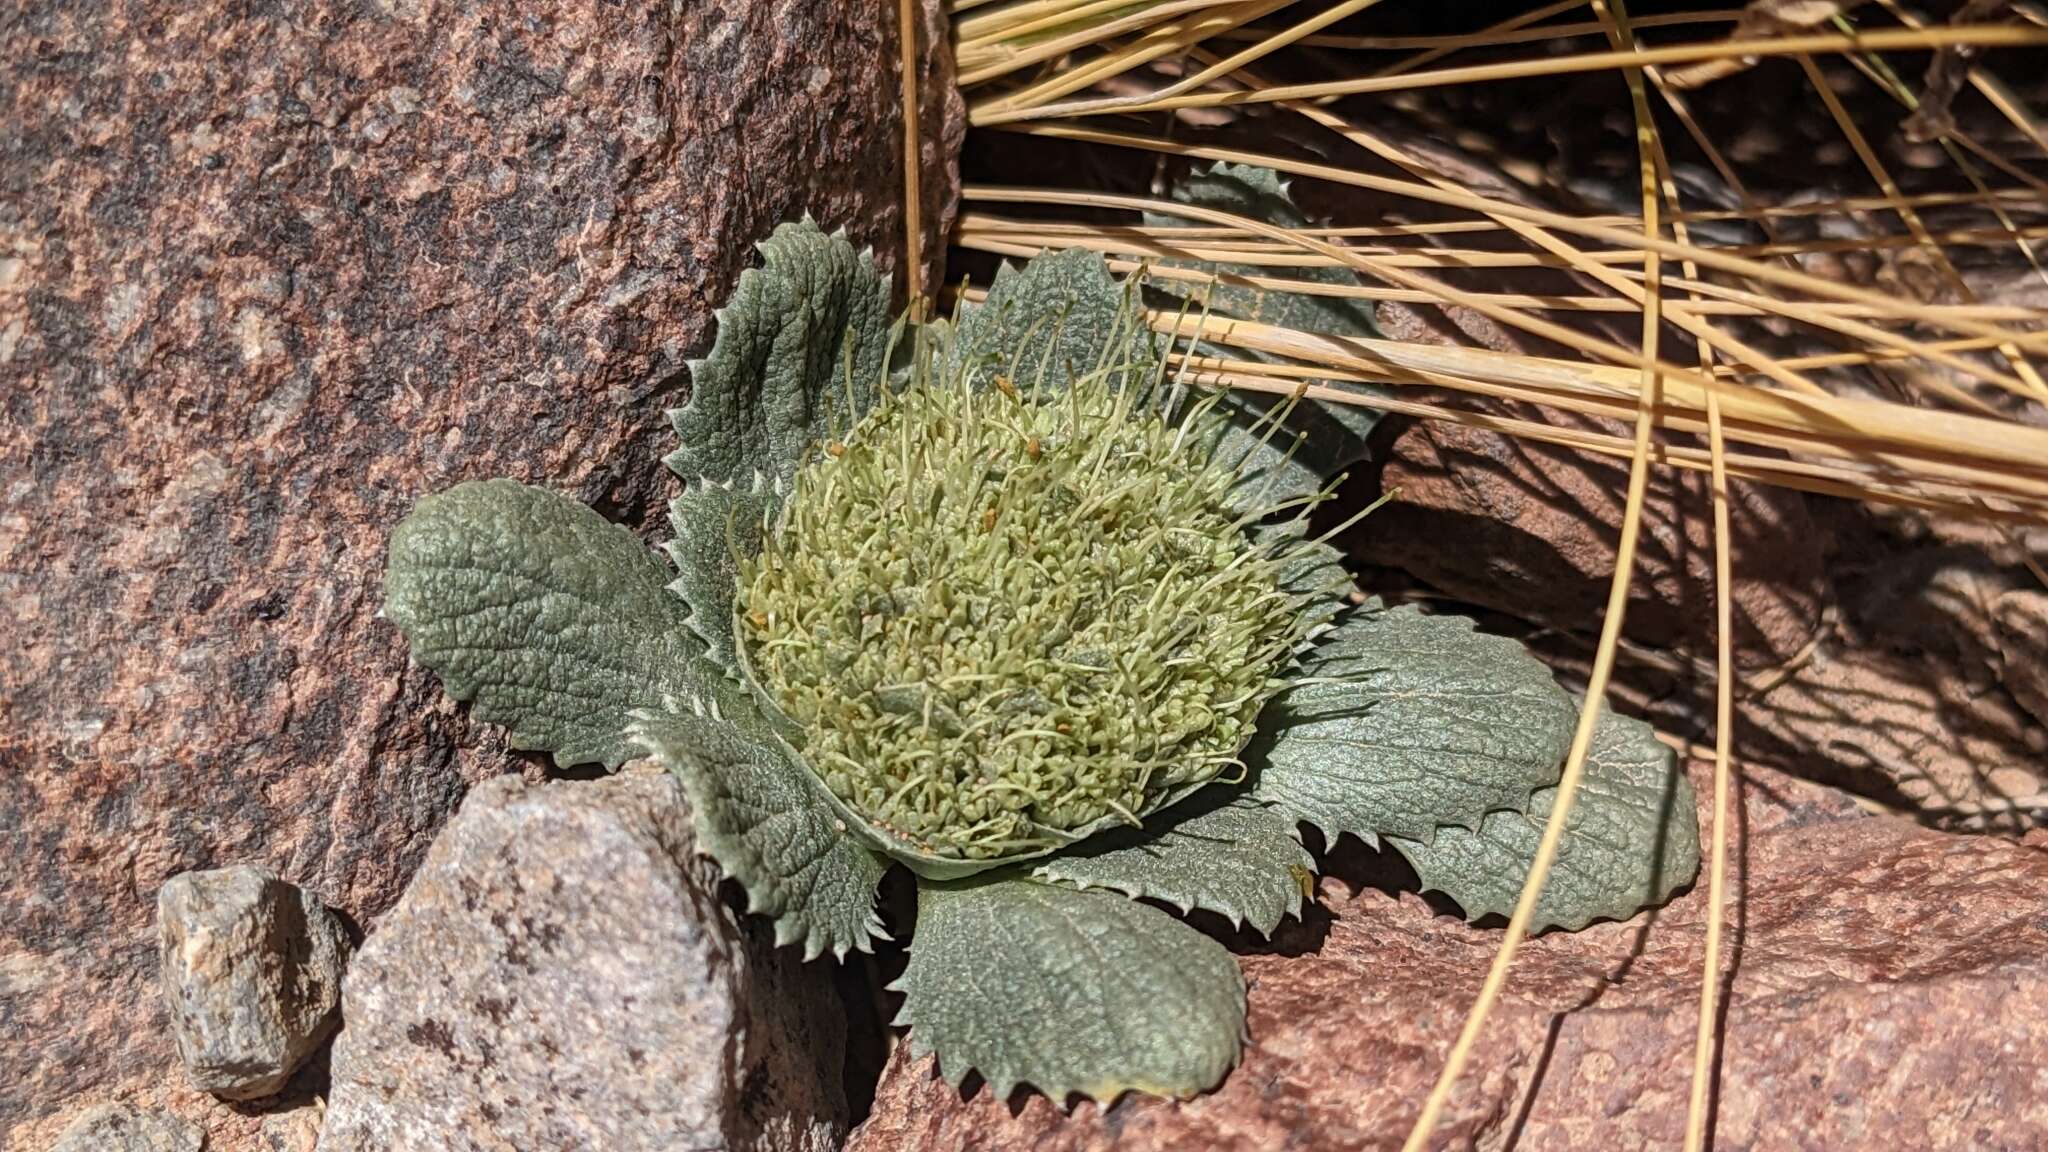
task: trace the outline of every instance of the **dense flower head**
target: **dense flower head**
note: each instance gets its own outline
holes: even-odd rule
[[[974,860],[1031,852],[1112,819],[1132,823],[1164,797],[1230,771],[1301,636],[1299,603],[1280,588],[1281,537],[1256,542],[1231,496],[1239,475],[1213,457],[1209,409],[1170,414],[1149,400],[1150,385],[1112,367],[1055,386],[1000,377],[986,390],[923,373],[804,467],[760,557],[742,567],[738,621],[755,678],[799,731],[806,759],[838,798],[878,827],[930,853]]]

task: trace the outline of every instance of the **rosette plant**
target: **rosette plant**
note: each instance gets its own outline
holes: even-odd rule
[[[890,324],[887,285],[868,256],[807,222],[778,229],[740,282],[673,424],[682,441],[666,463],[684,479],[664,560],[629,531],[561,495],[503,480],[467,483],[421,500],[391,541],[386,611],[451,694],[563,765],[651,757],[676,772],[691,803],[698,840],[785,944],[841,957],[882,937],[875,890],[892,864],[915,873],[918,897],[899,1020],[953,1081],[977,1069],[1000,1095],[1026,1083],[1052,1096],[1191,1095],[1218,1083],[1246,1040],[1245,985],[1225,946],[1168,910],[1202,909],[1266,934],[1301,907],[1317,866],[1300,826],[1391,846],[1473,918],[1510,909],[1526,873],[1575,720],[1575,704],[1520,646],[1457,619],[1362,599],[1310,514],[1335,488],[1303,461],[1329,457],[1331,444],[1295,432],[1304,405],[1250,404],[1177,386],[1134,296],[1094,255],[1072,250],[1001,271],[983,301],[947,324]],[[1698,854],[1690,791],[1646,728],[1607,715],[1538,921],[1563,928],[1631,914],[1690,879]]]

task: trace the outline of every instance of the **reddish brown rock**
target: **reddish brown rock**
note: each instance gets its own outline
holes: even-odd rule
[[[2048,593],[2037,589],[2016,589],[2000,596],[1993,608],[1998,629],[1999,655],[2005,672],[2004,680],[2018,702],[2042,725],[2048,725]]]
[[[1737,737],[1746,754],[1963,826],[2017,829],[2041,821],[2048,784],[2043,762],[2048,736],[2042,717],[2028,708],[2033,681],[2048,650],[2026,634],[2026,605],[2040,601],[2039,583],[2027,570],[2019,535],[1998,524],[1966,524],[1940,519],[1922,523],[1881,510],[1822,500],[1834,605],[1825,638],[1780,675],[1753,682],[1741,696]]]
[[[1380,478],[1383,489],[1400,489],[1397,500],[1376,512],[1355,535],[1359,558],[1403,571],[1460,600],[1508,612],[1548,628],[1597,631],[1615,561],[1627,483],[1627,461],[1514,438],[1441,420],[1413,425],[1396,437]],[[1788,661],[1816,635],[1827,598],[1821,540],[1798,492],[1739,483],[1732,488],[1731,522],[1737,669],[1749,673]],[[1632,642],[1685,662],[1714,659],[1714,572],[1711,510],[1706,483],[1700,474],[1659,468],[1651,472],[1625,633]],[[1557,410],[1519,406],[1517,413],[1547,423],[1627,436],[1626,425],[1573,417]]]
[[[1736,902],[1726,941],[1735,964],[1718,1088],[1717,1148],[2021,1149],[2048,1143],[2048,1112],[2038,1075],[2048,1064],[2048,1024],[2018,1007],[2048,995],[2048,924],[2039,913],[2048,887],[2048,854],[2009,841],[1951,836],[1890,819],[1858,818],[1840,797],[1772,774],[1746,784],[1730,874]],[[1421,899],[1324,881],[1321,915],[1241,959],[1250,988],[1252,1047],[1220,1089],[1183,1105],[1131,1096],[1106,1109],[1082,1102],[1068,1115],[1038,1095],[998,1102],[983,1088],[965,1100],[900,1046],[853,1152],[1204,1149],[1362,1150],[1399,1148],[1483,978],[1499,937],[1432,911]],[[1439,1127],[1436,1148],[1663,1149],[1681,1142],[1688,1096],[1703,930],[1704,884],[1655,916],[1529,941]]]
[[[0,850],[11,863],[0,885],[0,1147],[44,1147],[69,1115],[103,1095],[164,1104],[207,1121],[215,1150],[252,1147],[258,1125],[176,1086],[175,1056],[157,996],[151,915],[159,883],[181,870],[250,862],[314,889],[363,927],[389,904],[468,784],[513,766],[497,737],[474,729],[376,616],[386,533],[418,496],[471,476],[506,475],[559,488],[637,527],[660,518],[667,408],[685,395],[684,361],[709,345],[712,313],[771,226],[807,211],[893,257],[902,245],[894,5],[740,3],[641,7],[575,0],[532,3],[76,4],[30,0],[0,23],[0,501]],[[961,126],[940,37],[926,37],[929,224],[945,218],[955,190],[946,161]]]
[[[1938,821],[1964,827],[2020,831],[2039,822],[2047,802],[2042,751],[2048,747],[2048,732],[1996,684],[1975,683],[1951,665],[1880,646],[1858,647],[1830,642],[1770,690],[1739,701],[1736,727],[1744,748],[1778,763],[1798,763],[1809,777],[1828,781]]]
[[[204,1135],[198,1128],[174,1117],[158,1113],[143,1113],[117,1105],[101,1105],[79,1117],[51,1147],[50,1152],[200,1152]]]

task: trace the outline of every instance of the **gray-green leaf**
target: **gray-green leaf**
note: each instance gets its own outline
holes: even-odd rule
[[[665,589],[668,572],[657,556],[625,528],[609,523],[588,507],[554,493],[507,480],[468,482],[422,500],[394,532],[389,550],[384,613],[405,633],[416,661],[438,673],[451,697],[473,701],[477,718],[508,727],[514,748],[550,751],[561,766],[592,762],[615,766],[631,755],[625,736],[631,709],[663,707],[692,693],[707,674],[700,646],[684,625],[682,607]]]
[[[1185,912],[1196,907],[1215,912],[1268,936],[1288,914],[1298,916],[1315,870],[1315,861],[1296,839],[1296,822],[1266,805],[1242,795],[1218,799],[1202,793],[1148,821],[1145,827],[1103,834],[1038,866],[1032,874],[1041,878],[1163,901]]]
[[[748,481],[757,470],[773,481],[788,481],[812,445],[849,426],[868,410],[882,382],[889,332],[887,280],[876,272],[871,254],[857,251],[841,234],[827,235],[808,219],[779,227],[760,246],[765,266],[744,272],[729,302],[718,314],[719,328],[709,357],[692,363],[692,393],[688,405],[669,413],[682,445],[665,460],[685,480]]]
[[[1699,837],[1693,790],[1670,750],[1642,722],[1605,711],[1599,721],[1559,851],[1535,910],[1532,928],[1580,929],[1599,917],[1623,919],[1662,901],[1694,878],[1699,862]],[[1557,794],[1554,787],[1536,792],[1527,812],[1492,812],[1478,829],[1442,828],[1430,845],[1391,836],[1388,841],[1413,863],[1425,887],[1455,899],[1471,920],[1490,914],[1512,915]]]
[[[741,557],[757,557],[763,547],[762,525],[778,501],[765,478],[756,474],[749,483],[718,483],[705,480],[693,481],[669,506],[674,538],[663,547],[678,573],[669,588],[689,606],[689,626],[705,642],[711,659],[737,677],[739,665],[732,617]]]
[[[1006,878],[920,885],[918,925],[907,970],[897,985],[906,995],[898,1023],[909,1023],[914,1054],[937,1053],[941,1072],[957,1085],[969,1070],[979,1070],[999,1099],[1022,1082],[1059,1101],[1076,1092],[1106,1103],[1128,1090],[1185,1098],[1216,1085],[1236,1062],[1244,1037],[1245,992],[1238,966],[1222,946],[1167,914],[1119,895]]]
[[[1283,399],[1240,392],[1227,398],[1224,407],[1234,421],[1216,450],[1220,459],[1236,464],[1245,475],[1248,490],[1263,492],[1266,502],[1315,493],[1329,479],[1364,456],[1366,436],[1381,414],[1370,407],[1311,399],[1297,405],[1282,432],[1261,444],[1263,430],[1252,430],[1249,425]],[[1197,308],[1206,289],[1208,307],[1215,315],[1342,337],[1378,336],[1372,302],[1357,298],[1277,291],[1219,281],[1212,286],[1160,276],[1152,286]],[[1209,169],[1192,171],[1173,188],[1170,198],[1181,203],[1224,211],[1293,230],[1312,224],[1293,202],[1286,183],[1274,169],[1220,162]],[[1334,285],[1356,286],[1357,277],[1341,267],[1265,267],[1169,258],[1158,261],[1162,266],[1190,268],[1222,276],[1274,276]],[[1147,213],[1145,224],[1163,229],[1201,223],[1164,213]],[[1240,359],[1270,359],[1249,349],[1203,348],[1204,352]],[[1369,405],[1374,393],[1367,389],[1349,389]],[[1290,458],[1285,455],[1298,433],[1303,439]]]
[[[1123,383],[1149,387],[1157,362],[1155,343],[1134,301],[1127,300],[1127,287],[1114,279],[1100,255],[1078,248],[1040,255],[1021,268],[1005,263],[999,270],[985,299],[965,312],[952,339],[953,370],[963,372],[971,387],[986,387],[999,375],[1009,377],[1017,388],[1028,391],[1037,386],[1043,372],[1047,389],[1061,387],[1073,377],[1100,369],[1117,369],[1124,373]]]
[[[1388,607],[1375,600],[1345,616],[1300,663],[1300,677],[1337,679],[1288,689],[1268,704],[1246,758],[1257,774],[1253,793],[1330,834],[1351,833],[1371,844],[1377,834],[1428,841],[1440,824],[1476,826],[1489,810],[1525,807],[1533,790],[1556,781],[1575,721],[1575,709],[1544,666],[1513,640],[1478,633],[1468,618],[1426,615],[1412,606]]]
[[[747,893],[750,912],[773,917],[777,945],[801,944],[806,961],[827,950],[841,958],[851,949],[871,951],[873,938],[885,936],[873,903],[887,864],[861,843],[835,814],[809,770],[758,724],[743,732],[737,722],[692,713],[642,714],[632,733],[639,747],[677,775],[689,799],[699,843]],[[727,706],[747,707],[743,698],[732,692],[718,693]]]

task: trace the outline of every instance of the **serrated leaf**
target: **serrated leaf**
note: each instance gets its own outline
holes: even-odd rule
[[[1426,615],[1412,606],[1388,607],[1376,601],[1351,611],[1300,661],[1301,678],[1338,678],[1336,683],[1307,683],[1275,696],[1260,717],[1258,735],[1244,755],[1257,774],[1252,794],[1334,835],[1350,832],[1371,844],[1377,834],[1429,840],[1439,825],[1476,826],[1489,810],[1524,807],[1533,790],[1556,781],[1575,721],[1572,703],[1544,666],[1513,640],[1478,633],[1468,618]]]
[[[1224,793],[1214,797],[1198,795],[1146,822],[1145,827],[1106,833],[1050,859],[1032,871],[1039,878],[1163,901],[1184,912],[1201,907],[1269,936],[1285,916],[1299,915],[1316,862],[1297,839],[1294,820],[1251,798]]]
[[[739,558],[757,556],[763,547],[762,526],[778,500],[765,478],[756,474],[748,484],[721,484],[705,480],[694,481],[670,505],[670,519],[674,537],[664,548],[678,573],[668,587],[689,606],[688,625],[705,643],[710,659],[737,677],[739,665],[732,615],[739,574]]]
[[[809,220],[780,226],[759,246],[765,265],[745,271],[720,317],[711,354],[692,364],[690,403],[669,413],[682,445],[665,459],[670,468],[688,481],[747,482],[756,471],[775,481],[788,481],[811,446],[855,422],[872,405],[882,381],[889,340],[888,281],[875,270],[872,254],[857,251],[841,234],[826,234]]]
[[[699,845],[748,893],[748,912],[773,917],[777,945],[801,944],[806,961],[828,950],[840,958],[852,949],[872,951],[872,939],[885,936],[874,906],[876,889],[887,865],[853,835],[827,802],[810,771],[760,726],[744,726],[740,717],[719,718],[691,713],[643,714],[632,732],[638,746],[677,775],[690,801]],[[726,707],[746,707],[743,697],[725,690],[717,694]]]
[[[1154,342],[1122,284],[1115,280],[1101,256],[1081,248],[1040,255],[1021,268],[1006,263],[999,269],[983,302],[964,311],[949,348],[956,360],[952,367],[974,388],[988,387],[999,376],[1009,377],[1019,389],[1030,391],[1043,378],[1046,389],[1055,389],[1076,376],[1104,368],[1120,369],[1125,383],[1149,386],[1158,360]]]
[[[970,1070],[980,1071],[998,1099],[1027,1083],[1058,1102],[1075,1092],[1106,1103],[1130,1089],[1171,1097],[1188,1097],[1217,1084],[1237,1060],[1244,1036],[1244,986],[1235,961],[1222,946],[1167,914],[1114,893],[1083,890],[1012,878],[921,884],[917,929],[907,969],[897,985],[906,995],[898,1023],[909,1023],[913,1054],[937,1053],[941,1072],[957,1085]]]
[[[438,673],[451,697],[473,702],[477,718],[508,727],[514,748],[550,751],[562,767],[595,761],[614,768],[631,754],[624,737],[631,709],[659,708],[694,691],[707,674],[700,646],[684,625],[681,605],[664,589],[669,574],[658,557],[625,528],[609,523],[588,507],[554,493],[507,480],[467,482],[423,499],[393,533],[387,564],[385,614],[406,634],[415,660]]]
[[[1596,918],[1626,919],[1642,909],[1661,902],[1693,879],[1699,864],[1699,838],[1694,792],[1670,749],[1657,740],[1648,724],[1605,711],[1598,722],[1580,786],[1557,855],[1535,910],[1532,928],[1581,929]],[[1387,840],[1413,863],[1425,887],[1451,897],[1475,920],[1488,914],[1512,915],[1558,791],[1553,786],[1535,793],[1527,813],[1508,811],[1490,813],[1478,829],[1442,828],[1430,845],[1391,836]]]
[[[1285,398],[1234,392],[1223,404],[1233,423],[1217,446],[1217,458],[1235,464],[1245,475],[1247,489],[1263,492],[1260,501],[1276,501],[1315,493],[1333,476],[1364,457],[1366,437],[1381,415],[1369,406],[1306,399],[1289,414],[1284,433],[1268,438],[1253,424]],[[1161,277],[1151,285],[1199,312],[1202,295],[1215,315],[1342,337],[1371,337],[1379,335],[1370,300],[1270,290],[1220,280],[1212,285]],[[1192,171],[1169,194],[1176,202],[1233,213],[1289,229],[1307,228],[1313,223],[1294,205],[1286,183],[1275,170],[1220,162],[1209,169]],[[1162,266],[1191,268],[1221,276],[1268,276],[1355,287],[1357,276],[1341,267],[1276,268],[1164,257]],[[1145,224],[1159,228],[1195,226],[1202,223],[1166,213],[1146,213]],[[1235,359],[1272,359],[1253,349],[1203,349]],[[1376,394],[1371,388],[1348,388],[1368,405]],[[1286,452],[1300,438],[1291,457]]]

